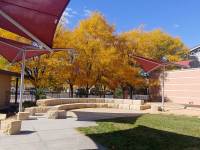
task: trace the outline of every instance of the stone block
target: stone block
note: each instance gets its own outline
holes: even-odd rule
[[[151,105],[151,111],[155,112],[158,111],[162,111],[162,107],[157,105]]]
[[[0,114],[0,120],[5,120],[6,118],[6,114]]]
[[[124,99],[124,104],[132,104],[134,100]]]
[[[133,100],[132,103],[134,105],[144,105],[144,100]]]
[[[105,103],[115,103],[114,99],[110,98],[105,98]]]
[[[60,105],[63,104],[68,104],[72,103],[73,100],[68,98],[66,99],[60,99],[61,101]]]
[[[108,104],[106,103],[96,103],[96,107],[99,108],[108,108]]]
[[[129,110],[130,108],[130,104],[119,104],[119,109]]]
[[[137,111],[142,110],[150,109],[152,107],[149,105],[132,105],[134,104],[130,105],[130,110],[139,110]]]
[[[71,104],[65,104],[61,105],[55,107],[59,110],[70,110],[74,108],[75,107]]]
[[[108,104],[108,108],[113,108],[118,109],[119,108],[119,104],[109,103]]]
[[[19,112],[17,115],[17,120],[28,120],[29,118],[30,113],[28,112]]]
[[[78,103],[80,102],[80,99],[78,98],[69,98],[70,103],[67,104],[71,104]]]
[[[59,115],[58,110],[49,110],[47,113],[47,118],[50,119],[58,119],[59,117]]]
[[[34,116],[36,113],[36,108],[35,107],[31,107],[29,108],[25,108],[25,112],[27,112],[32,116]]]
[[[114,103],[117,104],[123,104],[124,103],[124,99],[114,99]]]
[[[41,106],[39,107],[35,107],[36,113],[47,113],[48,111],[49,109],[50,111],[50,107],[45,106]]]
[[[10,121],[6,121],[2,124],[4,124],[2,128],[3,133],[10,135],[12,135],[20,133],[21,127],[21,121],[19,120],[14,120]]]
[[[95,103],[86,103],[85,105],[86,107],[84,108],[96,108],[97,106],[97,104]]]
[[[105,99],[101,98],[97,98],[96,101],[96,103],[105,103]]]
[[[66,111],[64,110],[58,110],[58,119],[66,119]]]

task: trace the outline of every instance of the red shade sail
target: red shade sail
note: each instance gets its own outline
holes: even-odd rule
[[[164,65],[162,62],[150,59],[149,59],[142,57],[138,56],[134,56],[135,59],[142,69],[146,72],[150,72],[163,65]]]
[[[23,53],[21,52],[24,51],[26,52],[26,56],[25,57],[26,59],[31,58],[37,56],[39,56],[43,54],[47,54],[50,53],[49,51],[40,49],[31,45],[25,44],[18,42],[2,38],[0,38],[0,55],[1,55],[10,62],[14,62],[13,61],[17,62],[22,60]]]
[[[186,68],[190,68],[191,67],[190,63],[191,65],[191,60],[187,60],[183,61],[177,62],[175,64],[182,66]]]
[[[14,20],[22,26],[41,41],[47,45],[52,48],[52,43],[57,25],[63,12],[68,4],[70,0],[0,0],[0,10],[5,13]],[[2,28],[9,31],[30,39],[31,38],[22,31],[15,26],[2,16],[0,14],[0,28]]]

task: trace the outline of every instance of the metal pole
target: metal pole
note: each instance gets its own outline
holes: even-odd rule
[[[15,93],[15,104],[17,104],[18,92],[18,88],[19,78],[17,76],[16,80]]]
[[[162,87],[161,85],[162,89],[162,111],[164,111],[164,99],[165,101],[164,97],[164,93],[165,95],[164,91],[165,81],[164,83],[165,77],[165,65],[163,66],[162,77]]]
[[[23,110],[22,105],[23,101],[24,87],[24,79],[25,65],[25,52],[23,49],[22,57],[21,70],[21,74],[20,89],[20,95],[19,108],[19,112],[22,112]]]

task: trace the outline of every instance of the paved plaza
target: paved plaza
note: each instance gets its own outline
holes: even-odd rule
[[[105,149],[97,144],[89,138],[77,131],[76,128],[81,127],[95,126],[96,124],[94,120],[100,119],[131,116],[139,115],[140,113],[135,111],[110,109],[81,109],[79,110],[69,111],[67,115],[68,115],[68,119],[54,120],[49,120],[44,116],[40,116],[32,118],[32,120],[23,121],[22,126],[22,130],[21,134],[9,136],[4,134],[0,133],[0,150],[78,150],[101,149]]]

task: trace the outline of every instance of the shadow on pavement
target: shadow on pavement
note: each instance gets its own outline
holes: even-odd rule
[[[136,113],[119,113],[115,112],[117,113],[104,112],[106,113],[102,112],[93,112],[77,111],[72,111],[76,116],[78,121],[93,121],[105,119],[120,118],[127,117],[125,118],[129,117],[133,117],[138,118],[136,117],[140,116],[144,114]]]
[[[37,131],[31,131],[27,130],[25,131],[26,130],[22,131],[18,134],[16,135],[27,135],[35,133]]]

